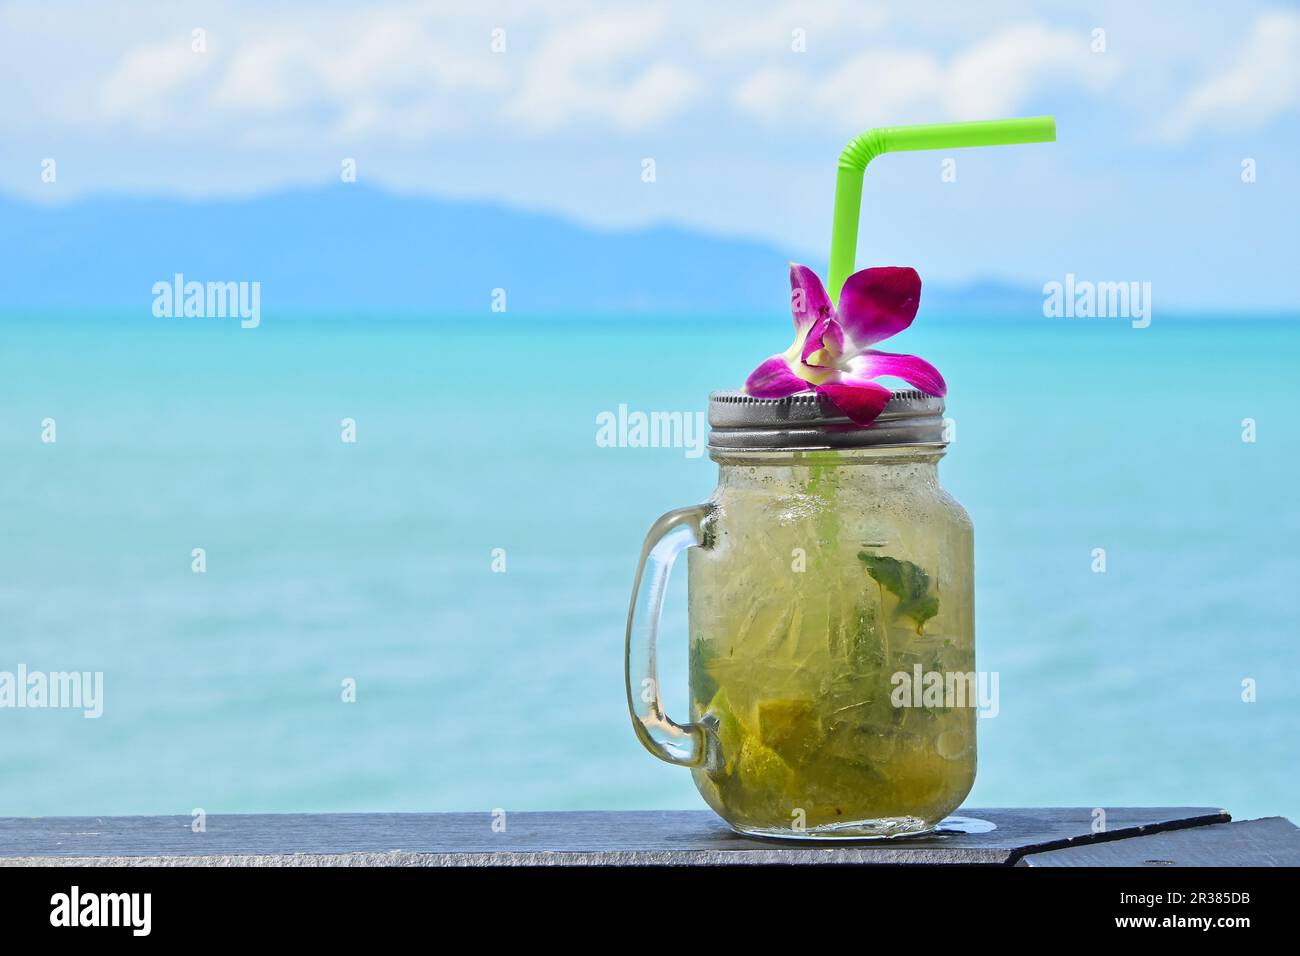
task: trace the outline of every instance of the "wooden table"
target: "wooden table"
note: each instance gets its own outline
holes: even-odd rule
[[[943,831],[925,836],[861,842],[770,841],[737,836],[709,811],[560,812],[510,813],[502,821],[489,813],[269,814],[208,816],[203,833],[194,831],[190,817],[88,817],[0,818],[0,865],[129,865],[310,866],[365,865],[479,866],[558,865],[938,864],[1049,866],[1300,865],[1300,831],[1282,817],[1234,824],[1226,812],[1213,808],[1106,808],[1104,832],[1094,832],[1093,808],[975,809],[961,809]]]

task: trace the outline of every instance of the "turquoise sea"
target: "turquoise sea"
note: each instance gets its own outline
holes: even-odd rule
[[[103,671],[103,717],[86,720],[78,710],[0,709],[0,815],[336,810],[448,810],[702,807],[686,772],[655,761],[637,745],[625,711],[621,653],[629,586],[641,537],[658,513],[708,496],[717,467],[680,449],[599,447],[596,417],[607,410],[703,411],[709,390],[738,385],[755,362],[789,344],[788,319],[543,319],[490,314],[441,318],[279,316],[268,310],[255,330],[231,320],[12,314],[0,318],[0,670]],[[969,805],[1223,805],[1235,815],[1300,814],[1300,322],[1293,318],[1156,317],[1146,330],[1119,320],[1003,320],[926,316],[888,346],[928,357],[947,375],[956,438],[941,469],[945,481],[976,525],[978,667],[1000,673],[1000,715],[980,722],[979,775]],[[668,701],[685,712],[685,601],[678,581],[666,641]],[[193,548],[206,549],[206,573],[192,573]],[[1106,573],[1092,572],[1094,548],[1106,549]],[[356,420],[356,443],[340,440],[345,418]],[[54,419],[57,441],[42,441],[44,419]],[[1255,420],[1256,441],[1242,441],[1245,418]],[[493,572],[494,549],[504,549],[505,573]],[[355,703],[340,700],[347,679],[355,681]]]

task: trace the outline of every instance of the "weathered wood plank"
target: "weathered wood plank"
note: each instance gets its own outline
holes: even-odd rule
[[[1080,867],[1103,866],[1139,867],[1250,866],[1300,866],[1300,830],[1284,818],[1273,817],[1254,820],[1208,825],[1162,832],[1109,842],[1099,842],[1025,855],[1019,862],[1020,867]]]
[[[946,831],[925,836],[853,843],[761,840],[739,836],[708,811],[509,813],[504,832],[494,832],[490,813],[213,815],[206,819],[206,832],[194,833],[190,817],[0,818],[0,865],[84,863],[123,865],[490,865],[591,864],[648,865],[778,863],[791,864],[965,864],[1008,865],[1027,853],[1094,839],[1091,808],[1043,809],[968,809],[952,818],[983,821],[993,826],[985,832]],[[1228,821],[1228,814],[1215,808],[1108,808],[1108,838]]]

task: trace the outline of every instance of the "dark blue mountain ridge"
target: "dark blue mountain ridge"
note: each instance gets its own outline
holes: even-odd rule
[[[458,314],[488,310],[495,289],[504,289],[510,314],[764,315],[785,309],[789,252],[759,241],[722,237],[670,226],[618,231],[599,231],[550,215],[487,204],[398,195],[359,185],[341,185],[219,201],[125,196],[88,198],[59,206],[0,198],[0,309],[47,308],[149,308],[154,284],[182,273],[188,281],[260,281],[263,311]],[[932,313],[1036,314],[1042,299],[1037,291],[992,282],[960,289],[926,286],[924,308]]]

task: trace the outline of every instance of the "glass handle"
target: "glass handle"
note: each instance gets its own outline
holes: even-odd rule
[[[688,767],[700,765],[705,758],[704,731],[694,723],[678,724],[669,718],[663,709],[658,677],[656,640],[669,577],[677,556],[691,546],[709,547],[711,542],[704,520],[712,513],[713,505],[703,504],[667,512],[656,521],[647,535],[639,559],[627,621],[625,676],[628,704],[634,729],[642,744],[654,755],[670,763]]]

